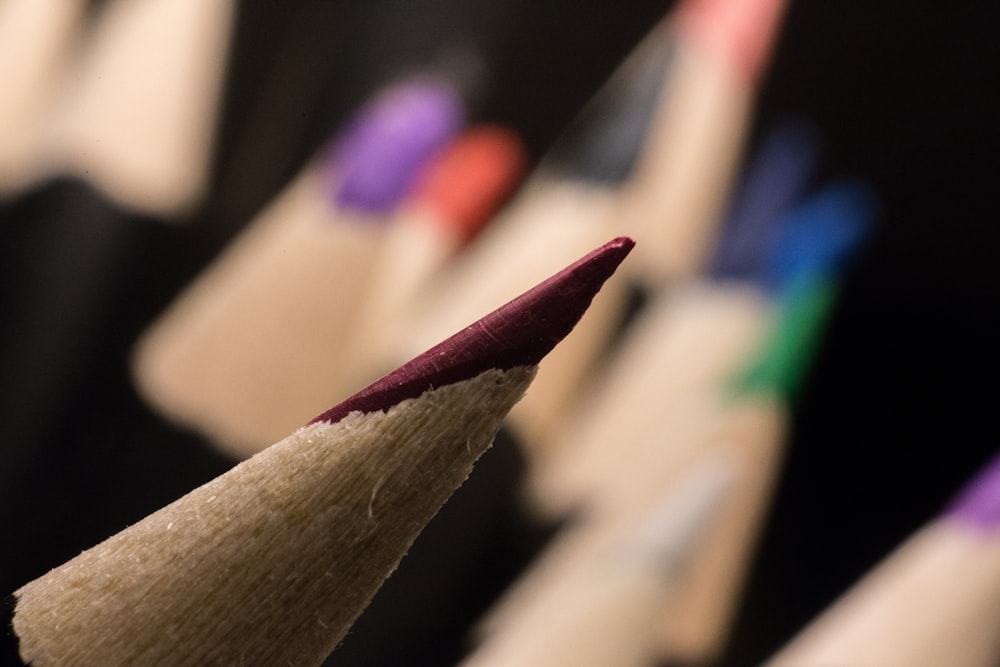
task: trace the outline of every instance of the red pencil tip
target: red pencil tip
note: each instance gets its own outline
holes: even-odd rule
[[[635,244],[628,237],[619,237],[592,252],[535,287],[315,418],[311,423],[322,422],[335,423],[352,411],[373,412],[387,409],[406,399],[417,397],[429,389],[469,379],[489,369],[507,370],[514,367],[535,365],[572,330],[604,283],[614,272]]]

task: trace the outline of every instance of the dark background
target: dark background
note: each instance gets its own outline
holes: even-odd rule
[[[130,387],[126,357],[137,336],[188,280],[270,199],[353,108],[376,86],[397,76],[475,48],[486,81],[473,92],[473,119],[509,122],[539,157],[595,89],[673,3],[638,0],[610,3],[557,0],[429,1],[377,0],[328,2],[256,0],[240,5],[219,128],[211,195],[190,226],[172,226],[114,209],[81,182],[59,179],[0,203],[0,592],[14,589],[231,466],[195,435],[175,429],[148,410]],[[1000,377],[996,184],[1000,162],[1000,41],[995,37],[1000,11],[992,2],[812,1],[792,2],[759,102],[753,135],[789,114],[814,121],[825,141],[819,177],[858,176],[873,186],[881,205],[878,228],[850,270],[795,411],[789,456],[724,666],[757,664],[916,527],[933,515],[967,476],[996,450],[995,378]],[[547,533],[517,517],[511,501],[519,463],[515,448],[500,441],[425,535],[330,664],[447,664],[460,655],[463,630]]]

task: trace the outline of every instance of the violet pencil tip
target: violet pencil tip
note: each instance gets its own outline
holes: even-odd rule
[[[388,88],[363,107],[334,147],[330,158],[332,171],[337,180],[332,198],[338,206],[370,213],[384,213],[393,209],[405,195],[421,169],[431,157],[446,146],[459,131],[464,121],[463,104],[455,90],[445,82],[427,77],[408,80]]]
[[[1000,455],[997,455],[979,471],[959,493],[948,508],[947,515],[951,518],[984,530],[997,530],[1000,526]]]

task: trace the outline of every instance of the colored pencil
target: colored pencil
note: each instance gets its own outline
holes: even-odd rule
[[[539,458],[530,474],[528,490],[531,507],[545,517],[554,518],[570,514],[623,481],[624,470],[631,469],[644,450],[671,449],[687,439],[686,430],[709,413],[717,392],[743,360],[748,358],[763,335],[770,313],[768,302],[751,286],[714,286],[708,283],[677,290],[651,303],[633,325],[606,369],[581,400],[566,427],[545,456]]]
[[[390,216],[427,160],[443,148],[461,128],[462,107],[451,87],[438,80],[420,77],[389,87],[362,110],[331,151],[326,163],[314,163],[277,198],[173,304],[138,344],[134,365],[135,379],[148,400],[173,419],[198,429],[229,453],[242,458],[260,450],[332,402],[345,396],[331,380],[343,362],[348,337]]]
[[[322,414],[279,443],[17,591],[13,621],[23,660],[39,667],[52,664],[236,664],[249,660],[261,664],[319,664],[334,648],[430,518],[469,474],[474,462],[489,445],[507,411],[525,393],[540,360],[573,328],[599,289],[631,249],[632,241],[621,237],[601,247],[523,295]]]
[[[697,665],[712,664],[724,647],[743,583],[766,512],[772,488],[779,472],[788,421],[788,409],[785,397],[772,394],[778,389],[762,384],[739,395],[734,401],[715,404],[700,428],[695,427],[685,456],[672,460],[673,472],[664,479],[684,478],[703,456],[722,457],[734,466],[734,480],[730,495],[724,500],[716,518],[693,556],[693,565],[675,591],[674,606],[659,620],[658,653],[672,663]],[[816,286],[820,294],[805,290],[798,298],[802,303],[785,304],[784,324],[778,324],[779,331],[787,330],[803,319],[812,319],[810,331],[799,335],[815,338],[818,327],[829,301],[824,286]],[[783,348],[790,342],[788,333],[777,336],[771,348]],[[801,357],[810,340],[799,342],[797,353],[786,351],[787,357]]]
[[[575,429],[569,432],[562,456],[540,471],[532,498],[551,515],[582,507],[594,522],[616,523],[645,506],[661,487],[679,483],[707,455],[732,460],[737,473],[732,492],[707,535],[688,577],[675,587],[675,603],[661,619],[658,646],[661,657],[685,664],[706,664],[721,651],[779,462],[786,421],[786,405],[817,337],[832,296],[827,278],[813,279],[812,273],[828,271],[858,241],[872,212],[866,193],[851,185],[833,185],[798,207],[782,226],[780,239],[758,287],[729,285],[679,293],[649,312],[623,347],[613,373],[600,384],[597,401],[581,404],[581,417]],[[759,359],[745,375],[737,401],[726,388],[757,346],[764,345]],[[780,285],[787,293],[779,297],[781,319],[765,345],[770,296]],[[664,410],[649,411],[651,396],[664,405]]]
[[[652,128],[642,158],[631,180],[623,217],[625,225],[645,238],[632,265],[644,282],[654,286],[693,274],[707,259],[719,218],[744,142],[756,87],[766,63],[784,7],[784,0],[687,0],[674,15],[676,51],[664,100]]]
[[[851,665],[889,667],[915,667],[949,665],[960,667],[988,667],[1000,663],[1000,546],[1000,457],[994,457],[958,496],[942,515],[912,536],[766,664],[773,666]]]

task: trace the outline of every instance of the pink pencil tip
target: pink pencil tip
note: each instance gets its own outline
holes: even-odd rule
[[[315,418],[311,423],[322,422],[335,423],[352,411],[371,412],[385,410],[408,398],[416,398],[429,389],[472,378],[489,369],[507,370],[514,367],[535,365],[571,331],[587,309],[596,294],[634,246],[634,241],[626,237],[619,237],[595,250],[535,287]]]
[[[732,67],[752,84],[758,79],[769,58],[787,0],[687,0],[680,8],[678,17],[683,31],[712,51],[718,53],[730,61]]]

